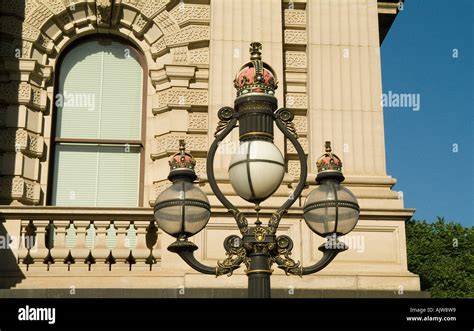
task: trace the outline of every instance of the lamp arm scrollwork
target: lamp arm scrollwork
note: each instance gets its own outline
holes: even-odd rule
[[[294,116],[288,109],[282,108],[276,111],[275,116],[276,117],[275,122],[278,128],[293,145],[297,152],[300,163],[300,174],[299,181],[295,189],[284,204],[273,214],[269,222],[268,227],[271,234],[275,234],[278,228],[281,218],[301,195],[306,185],[307,171],[308,173],[306,156],[302,146],[298,141],[298,137],[294,128],[293,120]]]
[[[316,263],[312,265],[307,267],[303,267],[301,270],[301,275],[306,275],[315,273],[323,269],[330,264],[335,257],[341,252],[337,250],[328,250],[323,253],[323,254],[322,258]]]
[[[217,273],[217,268],[208,266],[203,264],[196,259],[194,255],[194,251],[198,250],[198,246],[191,242],[186,239],[182,240],[183,239],[179,239],[167,247],[169,251],[177,254],[191,267],[200,273],[216,275]]]
[[[220,202],[226,207],[236,220],[239,229],[242,235],[245,235],[248,231],[248,222],[245,216],[227,199],[218,186],[215,176],[213,167],[215,155],[220,144],[232,130],[236,127],[238,120],[234,115],[234,110],[229,107],[223,107],[218,113],[219,120],[221,120],[216,133],[218,133],[209,150],[207,158],[207,175],[208,181],[213,192]]]
[[[195,270],[201,273],[206,274],[217,275],[217,267],[211,267],[203,264],[196,259],[193,252],[191,251],[181,251],[176,253],[191,267]]]
[[[322,258],[316,263],[312,265],[307,267],[303,267],[301,270],[301,275],[306,275],[310,274],[315,273],[323,269],[332,262],[335,257],[340,253],[347,250],[349,247],[345,243],[340,241],[335,235],[327,238],[327,242],[321,245],[318,249],[323,252]]]
[[[272,257],[272,261],[277,264],[280,269],[284,270],[287,275],[291,274],[294,275],[301,276],[315,273],[323,269],[332,262],[335,257],[340,253],[348,249],[347,245],[340,241],[334,236],[328,238],[327,242],[321,245],[318,249],[323,252],[323,256],[319,261],[312,265],[307,267],[302,267],[300,261],[297,262],[290,257],[293,246],[293,243],[290,237],[283,235],[276,238],[277,247],[274,256]]]
[[[232,275],[234,270],[240,268],[241,263],[245,263],[248,267],[249,261],[246,255],[246,251],[242,244],[242,240],[237,236],[231,234],[224,242],[224,247],[226,251],[227,258],[221,262],[219,260],[216,267],[212,267],[205,265],[197,260],[194,255],[194,251],[199,248],[192,242],[185,240],[178,240],[169,246],[168,250],[178,254],[187,264],[195,270],[201,273],[215,275],[216,277],[227,274],[228,276]],[[236,242],[238,246],[234,246]]]
[[[290,274],[300,276],[311,274],[315,273],[323,269],[332,262],[332,260],[341,252],[337,250],[328,250],[323,253],[323,257],[316,263],[310,266],[306,267],[301,267],[300,262],[296,262],[290,258],[288,253],[277,256],[272,260],[277,264],[279,268],[284,270],[287,275]]]

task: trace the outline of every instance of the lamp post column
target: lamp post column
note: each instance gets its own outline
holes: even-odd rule
[[[256,253],[250,255],[250,266],[247,271],[248,281],[248,294],[249,298],[270,298],[271,296],[270,277],[273,271],[270,269],[271,259],[269,255],[264,253]]]
[[[276,239],[274,235],[268,233],[268,229],[258,225],[250,229],[250,233],[244,236],[243,244],[247,254],[248,259],[246,273],[248,277],[248,294],[249,298],[270,298],[271,296],[270,278],[273,271],[271,267],[273,263],[273,252],[276,247]]]

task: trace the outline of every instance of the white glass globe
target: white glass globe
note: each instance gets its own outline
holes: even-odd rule
[[[308,195],[304,207],[304,218],[307,224],[313,232],[323,237],[333,234],[344,235],[352,231],[359,219],[359,206],[355,195],[348,189],[336,181],[328,181],[323,182]]]
[[[241,143],[237,151],[232,157],[229,167],[229,175],[231,184],[236,193],[245,200],[256,203],[264,200],[274,193],[280,185],[284,177],[285,169],[283,156],[279,149],[271,142],[256,140],[251,141],[246,141]]]
[[[201,231],[207,224],[210,218],[210,207],[208,199],[204,192],[190,182],[182,180],[178,180],[171,186],[161,193],[157,198],[154,213],[159,227],[165,232],[177,238],[181,236],[190,237]]]

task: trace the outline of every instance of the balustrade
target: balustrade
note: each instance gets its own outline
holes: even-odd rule
[[[17,253],[18,264],[26,266],[27,271],[33,266],[47,269],[64,267],[67,271],[80,267],[89,270],[96,268],[107,270],[118,268],[132,271],[136,268],[152,270],[153,266],[161,261],[161,249],[158,238],[158,229],[154,223],[152,210],[146,208],[126,209],[109,209],[95,208],[77,209],[54,207],[8,207],[0,209],[0,222],[20,222],[20,233],[8,233],[9,236],[15,236],[20,239],[15,241],[17,244],[10,247],[12,251]]]

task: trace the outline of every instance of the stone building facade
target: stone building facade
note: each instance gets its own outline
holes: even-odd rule
[[[155,199],[168,185],[168,157],[178,151],[178,139],[185,139],[189,150],[196,158],[200,186],[208,194],[213,209],[211,221],[193,240],[200,248],[197,254],[200,261],[213,266],[225,257],[221,242],[228,234],[237,233],[235,222],[212,194],[206,179],[205,158],[218,122],[217,111],[223,106],[232,106],[236,94],[232,82],[240,66],[248,60],[248,45],[254,41],[262,42],[264,60],[272,65],[281,83],[276,94],[280,106],[293,110],[300,141],[307,153],[310,173],[304,196],[314,188],[315,160],[323,153],[324,141],[329,140],[344,163],[345,185],[355,193],[361,207],[360,221],[351,236],[353,248],[337,257],[331,265],[318,274],[301,278],[287,276],[276,270],[271,282],[275,288],[408,291],[419,291],[419,278],[408,271],[404,223],[415,211],[404,207],[402,195],[391,189],[397,180],[386,174],[383,113],[380,101],[381,85],[380,45],[399,9],[399,2],[369,0],[18,0],[2,2],[0,80],[0,235],[12,238],[8,249],[1,249],[0,284],[2,288],[164,288],[245,288],[247,279],[241,267],[232,277],[213,278],[193,271],[176,255],[165,250],[173,240],[154,226],[152,209]],[[138,50],[144,60],[145,71],[143,170],[140,204],[133,208],[52,207],[49,198],[52,172],[51,150],[54,143],[55,99],[61,56],[81,41],[98,35],[118,39]],[[308,229],[302,218],[303,198],[282,222],[280,233],[290,235],[296,243],[292,257],[306,265],[316,262],[321,254],[316,248],[323,242]],[[262,207],[261,215],[268,215],[284,201],[296,183],[299,167],[294,148],[277,134],[275,143],[286,154],[287,170],[282,186]],[[252,207],[235,195],[229,183],[227,170],[230,154],[223,152],[216,157],[217,176],[223,191],[234,204],[253,215]],[[35,237],[35,250],[21,239],[21,235]]]

